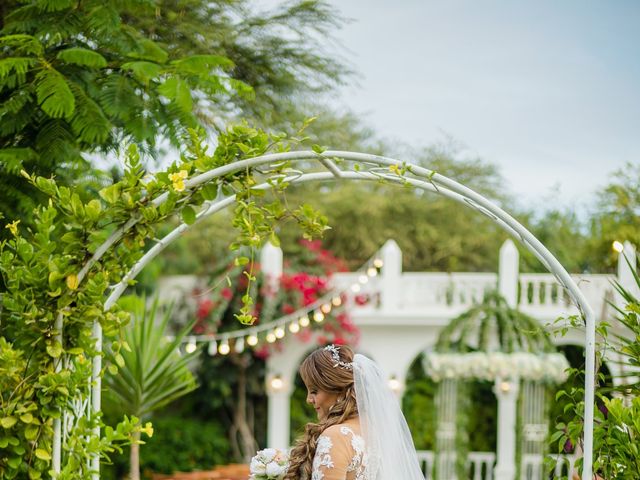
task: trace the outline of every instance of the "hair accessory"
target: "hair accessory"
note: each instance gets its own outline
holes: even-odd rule
[[[340,360],[339,351],[340,347],[333,344],[331,344],[324,347],[324,351],[330,352],[333,359],[335,363],[334,368],[339,366],[343,368],[348,370],[352,370],[353,366],[352,362],[345,362]]]

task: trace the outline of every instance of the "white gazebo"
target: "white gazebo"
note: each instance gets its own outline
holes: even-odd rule
[[[498,406],[497,453],[494,477],[498,480],[515,478],[517,470],[516,458],[519,445],[522,474],[521,478],[542,478],[543,456],[546,450],[548,423],[546,416],[546,386],[563,382],[567,377],[568,362],[562,354],[555,352],[550,336],[537,321],[513,308],[497,291],[488,291],[482,302],[451,321],[441,332],[435,352],[428,352],[424,360],[425,370],[431,379],[438,383],[436,402],[437,412],[435,477],[443,480],[464,479],[466,460],[464,453],[467,448],[458,451],[458,442],[466,443],[466,426],[457,421],[462,405],[468,404],[464,400],[466,389],[460,388],[461,384],[472,381],[492,382]],[[518,398],[521,403],[520,426],[518,420]],[[522,435],[517,435],[517,427],[522,428]]]

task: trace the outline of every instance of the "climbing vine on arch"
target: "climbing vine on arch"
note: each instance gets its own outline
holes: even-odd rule
[[[151,425],[142,426],[136,418],[126,418],[114,429],[106,427],[99,436],[94,428],[100,425],[100,417],[82,415],[83,401],[90,397],[87,379],[91,377],[92,357],[99,353],[92,332],[94,321],[101,325],[117,363],[121,363],[120,350],[129,348],[120,335],[130,316],[115,306],[104,312],[103,305],[110,286],[119,282],[155,241],[155,229],[170,216],[179,213],[186,224],[195,223],[197,207],[222,195],[235,194],[237,201],[233,223],[239,232],[232,248],[248,247],[250,252],[269,238],[278,241],[274,230],[280,222],[292,219],[300,224],[306,236],[317,236],[327,228],[327,219],[307,205],[291,210],[285,201],[287,161],[264,169],[247,168],[195,187],[189,187],[188,179],[217,167],[270,152],[288,151],[297,141],[240,125],[231,128],[218,138],[218,146],[210,154],[198,132],[192,131],[182,158],[164,171],[152,175],[145,171],[135,148],[127,150],[123,179],[100,191],[100,197],[85,202],[70,188],[57,185],[55,179],[23,175],[48,197],[48,202],[36,209],[34,227],[25,230],[17,221],[6,225],[12,237],[0,244],[0,274],[5,285],[0,316],[0,477],[5,478],[42,478],[51,474],[55,419],[64,419],[64,457],[58,479],[89,478],[89,460],[94,454],[106,459],[129,442],[136,430],[152,434]],[[246,296],[238,320],[251,323],[250,297]],[[269,193],[256,187],[264,174],[271,177]],[[238,263],[251,263],[251,257],[237,255]],[[117,369],[117,365],[108,365],[104,368]]]

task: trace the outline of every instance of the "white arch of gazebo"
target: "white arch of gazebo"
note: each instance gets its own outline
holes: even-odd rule
[[[215,180],[226,175],[240,170],[285,162],[310,162],[318,164],[327,171],[307,173],[293,170],[285,177],[285,181],[296,184],[314,181],[341,180],[355,180],[384,181],[410,186],[442,195],[485,214],[533,253],[566,290],[579,309],[585,322],[585,367],[584,458],[582,478],[591,478],[592,470],[594,401],[595,393],[595,319],[593,311],[584,295],[566,270],[541,242],[513,217],[487,198],[455,181],[426,168],[386,157],[362,153],[339,151],[326,151],[322,153],[308,152],[292,152],[271,154],[240,161],[210,170],[186,181],[185,186],[189,189]],[[108,310],[124,292],[129,282],[159,253],[192,225],[182,224],[161,240],[141,258],[115,287],[105,302],[104,309]],[[78,276],[80,282],[95,261],[113,246],[138,220],[132,218],[99,247],[93,257],[83,268]],[[93,383],[89,415],[97,414],[101,408],[100,396],[101,384],[100,380],[101,356],[97,355],[93,360]],[[230,196],[205,203],[196,218],[196,222],[234,203],[236,197]],[[54,426],[53,460],[52,465],[54,472],[60,471],[61,461],[61,428],[58,420]],[[93,331],[98,351],[102,348],[102,333],[100,324],[95,322]],[[92,459],[93,479],[99,479],[99,456]],[[343,161],[354,162],[361,166],[358,171],[346,170]],[[167,200],[168,192],[154,199],[153,205],[158,206]],[[61,333],[63,325],[61,316],[55,326]],[[271,174],[273,180],[282,179],[283,173]],[[266,182],[256,187],[266,189],[271,187]],[[343,160],[337,164],[333,159]],[[99,426],[94,433],[99,434]]]

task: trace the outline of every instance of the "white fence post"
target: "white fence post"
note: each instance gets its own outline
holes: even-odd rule
[[[515,480],[516,472],[516,434],[517,402],[519,386],[519,378],[505,379],[497,378],[495,382],[494,391],[498,401],[498,427],[496,465],[494,471],[494,476],[495,480]]]
[[[519,276],[519,253],[514,243],[511,239],[507,239],[500,248],[499,263],[498,291],[505,299],[510,307],[514,308],[517,306],[518,298],[517,299]]]
[[[283,253],[281,248],[274,246],[271,242],[267,242],[260,251],[260,260],[262,272],[264,273],[269,290],[270,293],[274,294],[278,291],[281,277],[283,272]]]
[[[381,258],[383,262],[380,287],[381,293],[381,302],[382,310],[387,311],[394,311],[398,309],[400,304],[400,300],[402,267],[402,253],[398,245],[395,241],[390,239],[384,245],[381,250]]]

